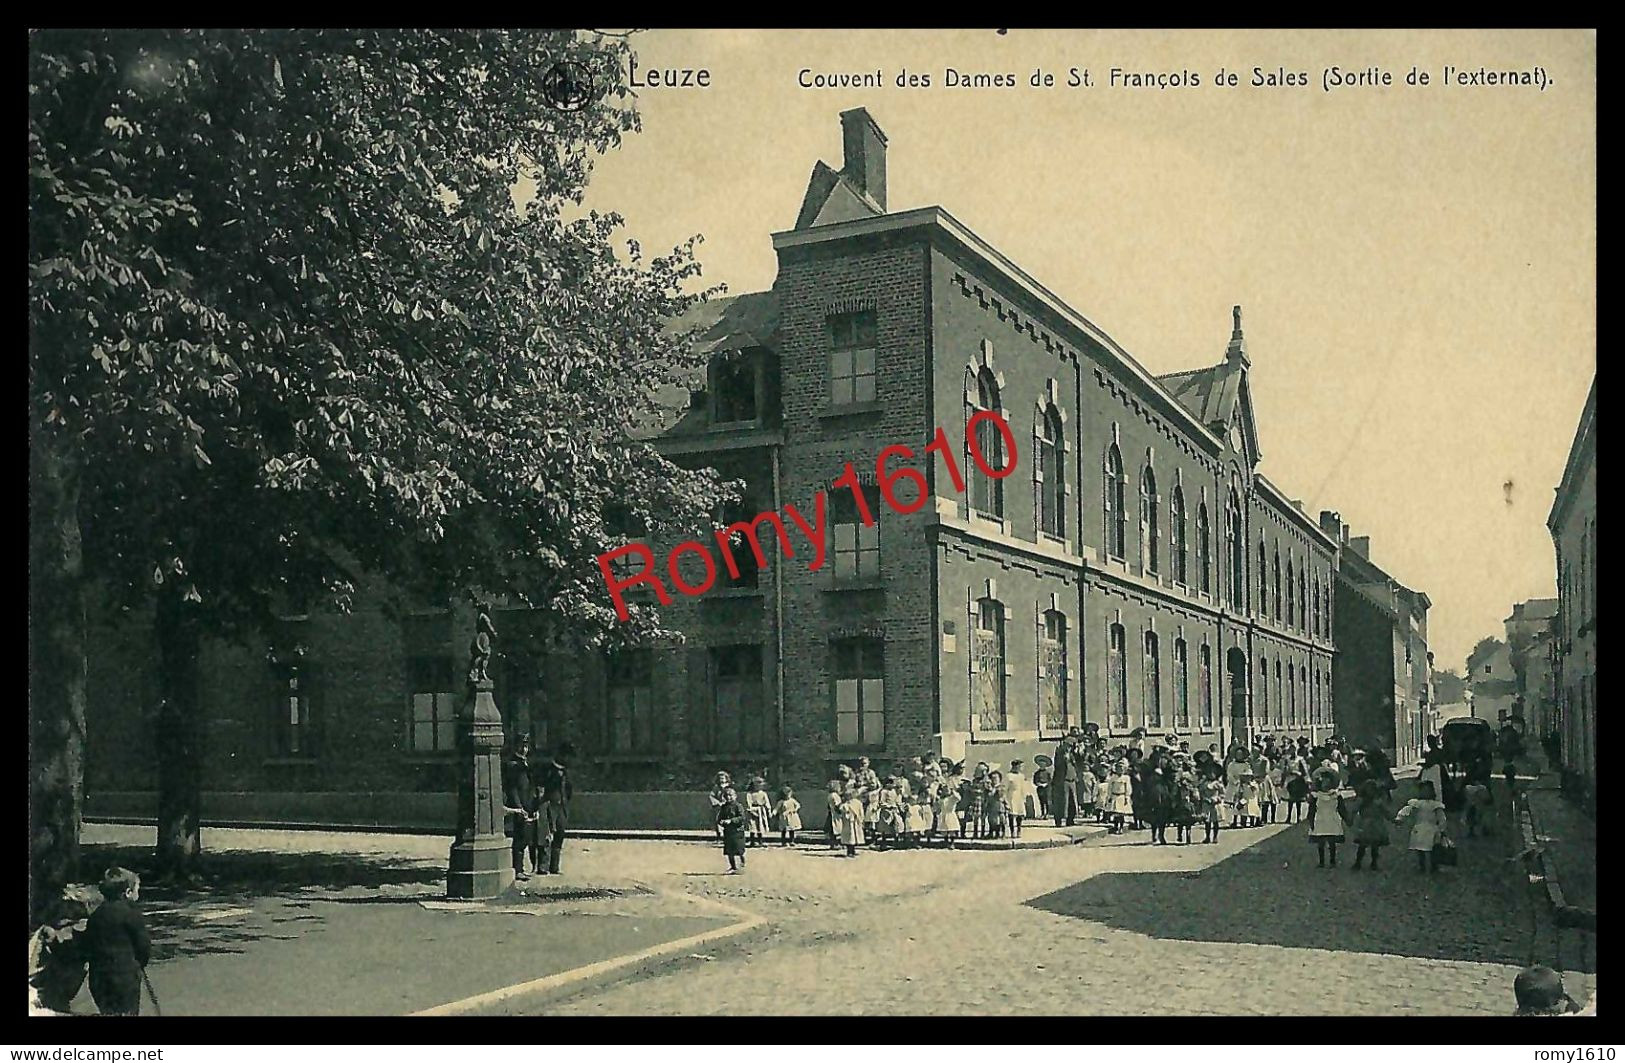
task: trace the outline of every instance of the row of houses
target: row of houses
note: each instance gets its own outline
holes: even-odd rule
[[[649,436],[672,460],[713,467],[747,487],[723,525],[828,495],[826,565],[756,563],[749,548],[705,595],[678,598],[665,612],[684,640],[597,657],[558,653],[522,612],[501,612],[495,697],[508,725],[545,747],[568,737],[583,751],[581,820],[588,825],[691,825],[706,812],[701,792],[716,769],[759,770],[801,787],[820,787],[837,764],[866,754],[883,767],[925,753],[973,762],[1031,761],[1073,726],[1095,722],[1108,737],[1183,735],[1197,748],[1268,733],[1321,740],[1337,732],[1410,761],[1430,727],[1427,598],[1381,570],[1335,512],[1313,516],[1263,474],[1240,306],[1207,365],[1181,373],[1152,375],[1110,336],[941,207],[887,211],[885,134],[864,108],[842,113],[843,166],[815,165],[793,228],[772,235],[779,270],[771,290],[709,301],[676,326],[695,329],[710,366]],[[203,675],[211,728],[205,813],[216,818],[436,824],[449,816],[460,654],[473,618],[456,610],[370,608],[350,616],[290,615],[261,647],[209,645]],[[108,632],[91,674],[90,810],[138,814],[151,800],[151,747],[141,720],[143,644],[132,624]],[[897,508],[876,473],[876,455],[898,443],[921,452],[937,444]],[[830,489],[850,463],[856,483]]]
[[[1584,406],[1547,522],[1554,546],[1558,596],[1551,631],[1552,710],[1549,730],[1557,732],[1561,763],[1571,788],[1590,804],[1595,802],[1597,761],[1597,701],[1595,624],[1597,573],[1597,523],[1595,411],[1596,387],[1594,379]]]

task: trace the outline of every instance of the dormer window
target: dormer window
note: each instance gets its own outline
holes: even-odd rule
[[[754,348],[717,355],[710,364],[708,386],[711,425],[715,427],[753,424],[759,422],[762,405],[762,361],[759,350]]]

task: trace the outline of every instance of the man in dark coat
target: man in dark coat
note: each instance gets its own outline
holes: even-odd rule
[[[559,874],[561,854],[569,819],[569,805],[574,792],[567,766],[575,751],[572,743],[565,741],[558,746],[549,763],[542,765],[537,782],[540,790],[541,828],[544,833],[543,847],[547,850],[548,858],[546,873]]]
[[[89,986],[94,1001],[101,1014],[138,1015],[140,1010],[140,991],[144,969],[150,958],[150,940],[143,918],[133,903],[139,896],[139,878],[131,871],[116,866],[107,871],[100,885],[105,900],[89,917],[85,933],[85,950],[89,965]]]
[[[538,834],[539,805],[530,762],[530,740],[528,734],[519,734],[503,764],[504,806],[512,847],[512,860],[515,877],[522,880],[527,878],[527,856],[530,870],[541,872],[541,858]]]
[[[1052,768],[1050,803],[1050,810],[1056,827],[1075,825],[1078,806],[1076,786],[1078,769],[1077,750],[1081,735],[1078,729],[1074,726],[1057,747]]]

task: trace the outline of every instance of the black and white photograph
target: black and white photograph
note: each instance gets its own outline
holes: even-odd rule
[[[266,1041],[320,1037],[278,1017],[598,1017],[607,1044],[620,1017],[898,1017],[992,1019],[1245,1017],[1381,1021],[1336,1046],[1419,1040],[1402,1019],[1503,1018],[1462,1039],[1584,1047],[1596,1033],[1511,1019],[1597,1015],[1597,32],[1583,29],[68,29],[28,29],[28,1036],[33,1045],[184,1043],[190,1019],[248,1019]],[[1153,1037],[1152,1059],[1213,1039],[1196,1021]],[[1610,1061],[1613,1048],[1584,1049],[1516,1060]]]

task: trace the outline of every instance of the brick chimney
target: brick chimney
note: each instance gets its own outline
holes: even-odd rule
[[[1362,558],[1369,560],[1370,536],[1362,536],[1346,540],[1349,549]]]
[[[1322,510],[1319,517],[1319,526],[1326,534],[1340,542],[1346,542],[1346,535],[1339,513],[1335,511]]]
[[[883,212],[886,208],[886,136],[865,108],[859,107],[841,113],[844,158],[842,173],[858,188],[869,196]]]

